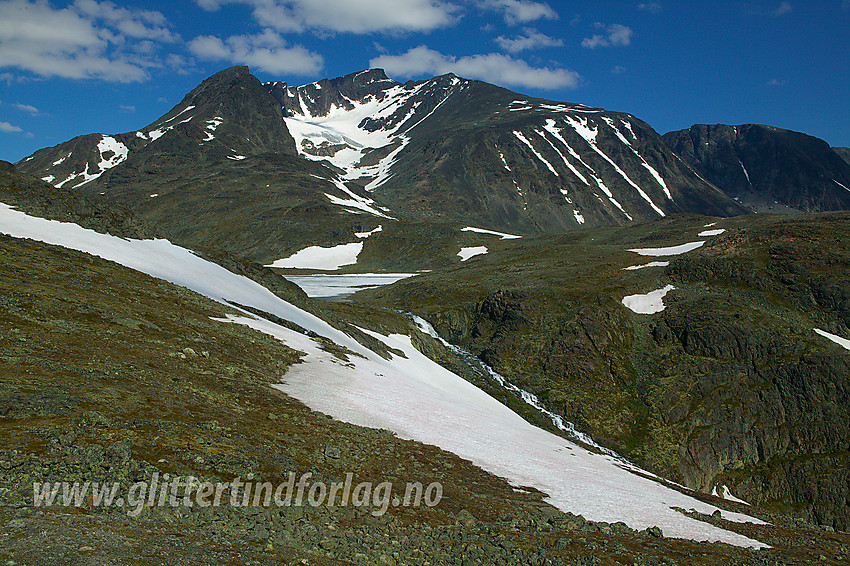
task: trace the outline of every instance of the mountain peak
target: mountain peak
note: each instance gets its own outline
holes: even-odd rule
[[[184,97],[183,102],[198,105],[203,104],[212,100],[220,99],[230,91],[245,87],[259,91],[264,90],[260,81],[251,75],[247,66],[233,66],[220,71],[206,79],[188,94]]]

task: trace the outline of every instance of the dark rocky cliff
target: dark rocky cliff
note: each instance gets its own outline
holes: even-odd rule
[[[850,210],[850,164],[844,161],[822,140],[805,134],[763,125],[748,124],[739,126],[719,125],[695,125],[688,129],[665,134],[663,138],[667,145],[702,173],[705,178],[733,197],[758,209],[778,203],[802,211]]]

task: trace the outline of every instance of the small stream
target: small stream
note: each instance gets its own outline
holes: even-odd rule
[[[536,395],[522,389],[511,383],[503,376],[475,356],[459,347],[449,343],[441,337],[430,323],[421,317],[411,313],[401,311],[411,319],[418,328],[438,341],[464,361],[478,375],[488,375],[508,391],[515,395],[550,419],[554,426],[571,438],[585,444],[593,447],[605,454],[625,462],[627,461],[615,452],[599,445],[588,435],[577,430],[573,423],[565,420],[559,415],[550,411],[544,407]]]

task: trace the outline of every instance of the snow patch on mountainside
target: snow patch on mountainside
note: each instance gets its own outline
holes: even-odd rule
[[[475,256],[484,254],[488,253],[488,248],[484,246],[473,246],[471,247],[462,247],[456,255],[460,257],[462,261],[466,261]]]
[[[609,126],[613,130],[615,134],[625,145],[629,147],[635,156],[640,160],[643,167],[647,169],[661,187],[668,199],[673,200],[672,195],[666,183],[655,168],[654,169],[632,145],[630,141],[628,140],[614,123],[612,119],[603,116],[602,118]],[[636,139],[630,123],[626,122],[621,122],[626,125],[631,133],[632,137]]]
[[[643,256],[651,256],[658,257],[678,255],[692,251],[700,247],[705,244],[705,241],[697,241],[670,247],[652,248],[643,248],[631,249],[627,250]]]
[[[277,260],[265,266],[275,268],[291,268],[325,270],[336,270],[343,266],[356,264],[358,256],[363,248],[363,242],[354,242],[356,243],[343,244],[327,248],[318,246],[312,246],[305,248],[286,258]]]
[[[503,239],[519,239],[523,236],[514,235],[495,231],[479,228],[471,227],[465,227],[461,230],[464,231],[500,236],[502,240]]]
[[[329,354],[297,333],[261,320],[236,320],[278,337],[290,346],[306,353],[302,363],[291,367],[277,388],[300,400],[312,408],[344,421],[364,426],[391,430],[401,437],[436,445],[467,459],[517,486],[532,486],[548,494],[548,502],[562,510],[579,514],[591,520],[608,522],[623,521],[636,530],[658,525],[666,536],[716,541],[759,548],[765,546],[759,542],[688,517],[672,508],[694,509],[709,516],[717,508],[684,495],[648,478],[636,475],[628,465],[610,455],[593,453],[570,441],[531,425],[487,394],[421,354],[406,335],[384,335],[364,329],[369,334],[404,355],[393,355],[392,360],[351,358],[351,364],[341,365]],[[759,522],[744,515],[721,511],[723,517],[733,521]],[[424,399],[428,410],[422,410]]]
[[[343,181],[338,178],[326,179],[326,178],[311,174],[312,177],[330,182],[338,189],[350,198],[341,198],[324,192],[326,198],[334,204],[348,208],[354,209],[374,215],[392,220],[394,218],[377,209],[374,200],[370,198],[361,196],[349,189]]]
[[[586,185],[590,185],[586,178],[568,161],[566,157],[557,146],[542,133],[536,130],[534,131],[546,140],[554,150],[561,158],[564,163],[572,173]],[[567,145],[559,133],[554,127],[555,121],[550,119],[546,121],[546,126],[543,127],[557,138],[561,140],[565,145]]]
[[[106,135],[102,135],[96,147],[99,158],[99,162],[93,166],[88,161],[80,172],[73,172],[61,182],[54,185],[60,188],[72,181],[78,181],[71,188],[77,188],[89,182],[98,178],[106,171],[120,164],[127,158],[129,151],[125,145],[111,136]],[[54,166],[60,164],[72,154],[70,152],[68,155],[54,162]],[[52,175],[41,179],[51,182],[56,178]],[[78,180],[81,175],[83,180]],[[94,168],[94,172],[89,171]]]
[[[202,142],[207,142],[212,141],[215,137],[214,133],[220,124],[221,125],[224,121],[221,117],[217,116],[207,121],[207,125],[205,128],[205,132],[206,136]]]
[[[639,294],[627,296],[622,299],[622,304],[637,314],[654,314],[662,311],[666,308],[663,302],[664,295],[676,288],[672,285],[668,285],[661,289],[655,290],[645,294]]]
[[[742,169],[744,173],[747,180],[748,184],[752,185],[748,172],[744,165],[741,161],[742,160],[738,159],[738,162]]]
[[[734,496],[726,485],[723,485],[719,493],[716,485],[712,490],[712,495],[726,500],[731,501],[745,505],[750,505],[749,503],[738,498]]]
[[[103,136],[98,143],[97,147],[101,157],[101,160],[98,166],[101,171],[101,173],[106,170],[115,167],[126,159],[129,153],[128,148],[122,143],[110,136]]]
[[[530,141],[519,131],[513,131],[513,134],[525,145],[530,149],[539,160],[547,166],[547,167],[554,175],[559,176],[558,172],[554,168],[549,161],[544,158],[534,147]]]
[[[850,340],[841,337],[831,333],[825,331],[821,329],[815,328],[814,332],[832,341],[850,351]]]
[[[564,145],[570,155],[579,162],[586,168],[598,187],[603,191],[608,199],[629,221],[633,220],[632,216],[628,214],[620,203],[614,198],[613,194],[597,174],[566,141],[557,127],[557,122],[552,119],[547,119],[544,128],[548,132]],[[573,167],[567,162],[570,169],[589,185],[584,177]],[[561,154],[562,158],[566,161],[565,157]]]
[[[588,125],[589,121],[584,117],[574,118],[570,116],[565,116],[565,120],[587,141],[590,148],[594,151],[610,164],[619,175],[636,190],[641,197],[650,205],[652,209],[662,217],[667,216],[652,200],[641,187],[638,186],[614,161],[598,148],[596,141],[598,133],[598,128],[592,128]]]

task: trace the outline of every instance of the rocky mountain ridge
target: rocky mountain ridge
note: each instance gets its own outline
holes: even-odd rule
[[[850,163],[850,148],[846,147],[833,147],[832,150],[834,151],[847,162]]]
[[[726,215],[743,212],[734,204],[721,197],[664,146],[657,134],[646,124],[630,115],[579,105],[531,98],[482,82],[463,79],[451,74],[424,81],[399,83],[388,78],[379,68],[293,88],[284,83],[267,83],[267,87],[284,108],[288,128],[299,141],[299,150],[305,157],[326,162],[342,171],[343,178],[361,183],[394,211],[445,221],[464,221],[527,233],[555,231],[593,225],[626,224],[684,211]]]

